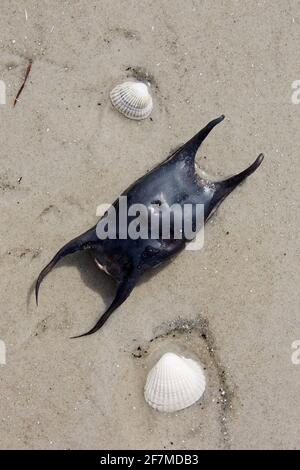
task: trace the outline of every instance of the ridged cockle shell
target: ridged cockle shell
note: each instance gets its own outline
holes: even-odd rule
[[[159,411],[168,412],[178,411],[190,406],[199,400],[204,392],[206,383],[204,373],[202,367],[196,361],[171,353],[165,353],[151,370],[148,375],[144,391],[145,399],[149,405]]]
[[[153,107],[153,101],[149,89],[149,87],[146,83],[138,81],[128,81],[114,87],[110,94],[110,98],[113,105],[117,110],[128,118],[138,120],[146,119],[151,114]]]

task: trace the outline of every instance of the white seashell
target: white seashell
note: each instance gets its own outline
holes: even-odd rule
[[[139,120],[146,119],[151,114],[153,107],[153,102],[152,97],[149,91],[149,87],[145,83],[136,81],[137,82],[125,82],[116,86],[110,93],[110,98],[113,105],[118,111],[130,119]]]
[[[165,353],[151,370],[148,375],[144,391],[145,400],[151,406],[159,411],[170,412],[180,410],[190,406],[200,399],[204,392],[206,383],[204,373],[202,367],[196,361],[171,353]]]

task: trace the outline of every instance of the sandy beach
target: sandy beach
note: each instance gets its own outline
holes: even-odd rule
[[[0,204],[2,217],[0,230],[1,302],[0,341],[7,351],[0,367],[0,449],[295,449],[300,447],[300,366],[292,357],[292,344],[300,338],[299,299],[299,196],[300,108],[294,82],[300,79],[300,10],[298,1],[174,0],[124,1],[2,0],[0,20],[0,79],[6,86],[5,103],[0,104],[1,126]],[[122,191],[221,113],[227,117],[211,134],[197,154],[197,164],[218,178],[242,171],[262,152],[266,155],[262,166],[223,203],[206,227],[204,248],[200,251],[184,251],[171,262],[143,280],[99,332],[89,337],[70,340],[93,326],[114,296],[115,282],[98,270],[89,253],[78,253],[65,258],[47,278],[41,288],[38,308],[32,290],[38,274],[62,245],[97,223],[97,206],[114,201]],[[142,393],[148,371],[159,357],[169,350],[198,359],[204,367],[208,386],[200,403],[173,414],[160,413],[147,406]],[[154,104],[152,119],[137,122],[124,118],[110,104],[109,93],[113,86],[132,76],[150,81]],[[31,60],[33,67],[15,108],[13,103]]]

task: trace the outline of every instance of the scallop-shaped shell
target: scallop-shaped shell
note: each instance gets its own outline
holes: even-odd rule
[[[145,399],[150,406],[160,411],[169,412],[177,411],[186,408],[190,406],[200,399],[204,392],[206,383],[204,373],[202,368],[196,361],[171,353],[165,353],[151,370],[148,375],[144,391]]]
[[[110,92],[110,98],[113,105],[118,111],[130,119],[139,120],[146,119],[151,114],[153,107],[153,101],[148,87],[145,83],[137,81],[133,82],[128,81],[118,85]]]

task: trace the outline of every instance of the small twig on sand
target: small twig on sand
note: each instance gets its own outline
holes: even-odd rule
[[[13,107],[15,107],[16,104],[20,95],[22,92],[28,78],[32,65],[32,60],[30,60],[26,72],[23,83],[22,84],[18,92],[14,101]]]

